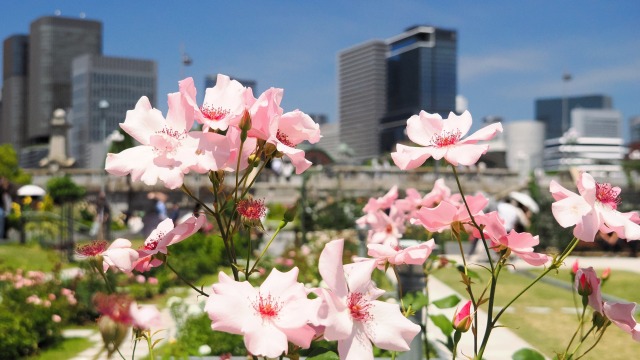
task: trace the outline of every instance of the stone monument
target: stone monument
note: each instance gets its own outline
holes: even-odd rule
[[[49,144],[49,151],[48,156],[43,159],[39,163],[41,167],[48,167],[53,174],[61,168],[67,168],[72,166],[75,164],[76,160],[67,156],[67,131],[70,125],[66,120],[66,112],[62,109],[56,109],[53,113],[53,117],[51,120],[51,132]]]

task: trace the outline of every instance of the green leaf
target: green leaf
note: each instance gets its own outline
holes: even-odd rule
[[[512,357],[512,360],[544,360],[545,358],[544,356],[537,351],[533,349],[527,348],[523,348],[514,353]]]
[[[316,350],[321,351],[325,350],[325,351],[317,355],[312,355],[318,351],[314,350],[307,358],[309,360],[339,360],[339,356],[334,352],[324,348],[321,348]]]
[[[428,297],[422,292],[409,292],[403,297],[403,301],[406,306],[410,306],[414,311],[418,311],[422,308],[428,305],[429,301]]]
[[[437,300],[433,301],[433,304],[437,307],[441,309],[451,308],[455,306],[460,302],[460,298],[456,295],[450,295],[450,296]]]
[[[453,326],[451,322],[445,315],[439,314],[437,315],[430,315],[430,317],[434,324],[442,331],[445,336],[449,337],[453,331]]]
[[[480,280],[481,280],[481,278],[478,273],[468,268],[467,269],[466,273],[469,278],[474,278]],[[464,266],[463,265],[459,265],[456,267],[458,271],[464,274],[465,272]]]

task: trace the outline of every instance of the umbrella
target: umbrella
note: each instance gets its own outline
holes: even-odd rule
[[[21,187],[17,190],[18,197],[19,196],[44,196],[46,193],[46,191],[40,187],[36,185],[26,185]]]
[[[526,207],[534,213],[538,213],[539,211],[539,207],[538,205],[532,197],[525,193],[519,192],[510,192],[509,197],[514,200]]]

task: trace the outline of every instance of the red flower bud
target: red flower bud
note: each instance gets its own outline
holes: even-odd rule
[[[471,301],[467,301],[462,307],[461,309],[457,309],[455,313],[452,321],[454,329],[460,332],[465,332],[469,330],[472,324],[472,319],[470,310],[472,305]]]
[[[579,295],[584,296],[588,296],[592,294],[593,293],[593,289],[592,285],[589,281],[584,273],[582,273],[579,279],[577,291]]]

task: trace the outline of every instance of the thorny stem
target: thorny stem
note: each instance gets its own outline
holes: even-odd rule
[[[199,289],[190,282],[183,277],[169,264],[167,259],[167,261],[165,261],[165,265],[178,276],[179,279],[181,280],[194,290],[200,294],[204,296],[209,297],[209,294],[206,293]]]

